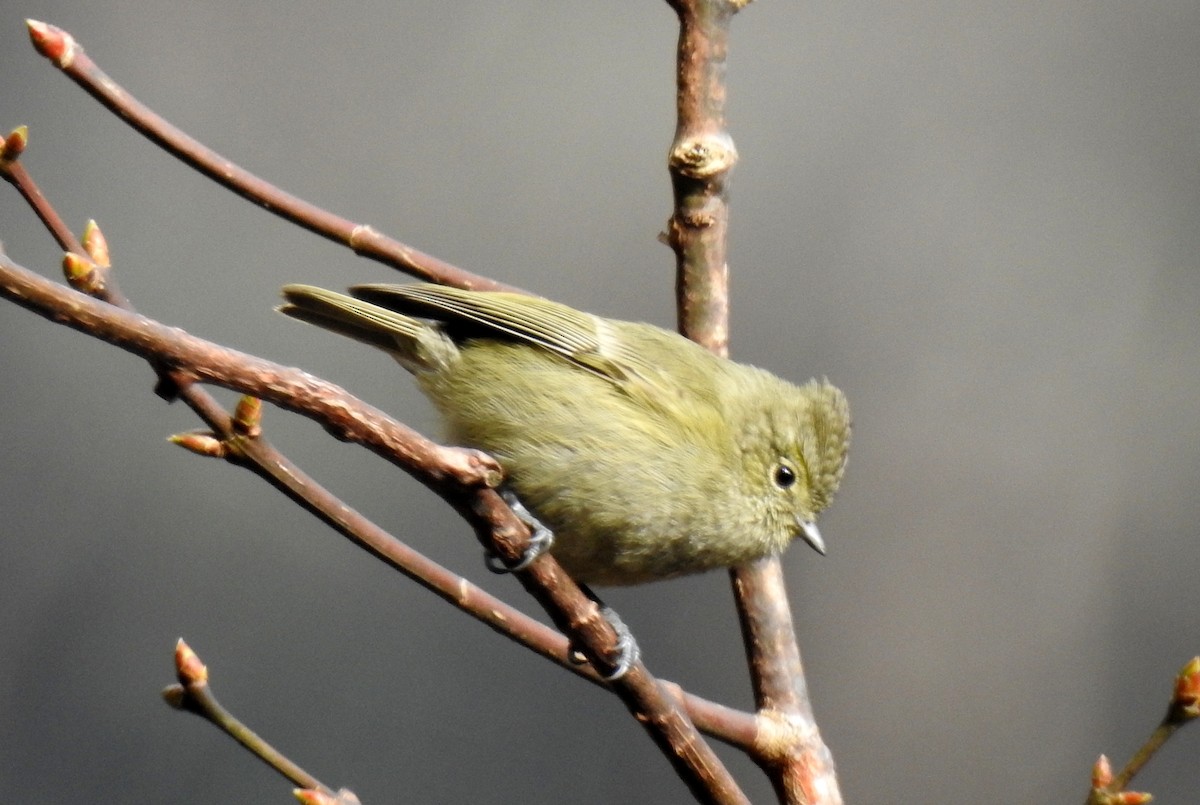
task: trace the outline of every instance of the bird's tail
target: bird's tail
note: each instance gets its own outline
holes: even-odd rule
[[[388,352],[410,372],[441,371],[458,358],[458,348],[448,336],[435,324],[381,307],[344,294],[309,285],[287,285],[281,290],[286,302],[276,309],[285,315],[334,332]]]

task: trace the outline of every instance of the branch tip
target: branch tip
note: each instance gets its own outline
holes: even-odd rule
[[[243,395],[239,400],[235,408],[231,422],[234,429],[241,435],[253,438],[261,435],[262,401],[253,395]]]
[[[177,674],[180,684],[187,688],[200,685],[206,685],[208,681],[208,672],[206,667],[181,637],[177,643],[174,656]]]
[[[1200,716],[1200,655],[1191,659],[1179,672],[1176,678],[1169,710],[1168,718],[1172,723],[1179,724],[1193,720]]]
[[[111,260],[107,241],[97,222],[93,219],[89,219],[85,226],[81,240],[83,247],[96,265],[103,268],[111,268]]]
[[[37,20],[27,19],[26,23],[32,44],[39,54],[51,60],[60,68],[68,68],[74,60],[76,53],[80,49],[74,38],[67,32],[57,27]]]
[[[16,160],[24,151],[28,143],[28,125],[20,125],[12,130],[7,136],[0,147],[0,160],[9,161]]]
[[[167,441],[198,455],[215,458],[225,458],[228,454],[228,448],[225,443],[210,432],[188,432],[169,436]]]
[[[1093,790],[1104,789],[1112,783],[1113,778],[1113,774],[1110,761],[1105,754],[1101,754],[1094,765],[1092,772],[1092,786]]]
[[[1114,805],[1145,805],[1153,800],[1153,796],[1150,793],[1144,792],[1123,791],[1114,795],[1113,801]]]
[[[355,794],[347,789],[341,789],[333,795],[319,789],[294,789],[293,794],[297,800],[305,805],[359,805],[360,801]]]

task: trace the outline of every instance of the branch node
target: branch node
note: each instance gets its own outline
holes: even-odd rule
[[[803,719],[775,709],[768,709],[757,712],[755,719],[757,726],[754,744],[754,755],[770,762],[777,762],[794,755],[797,749],[802,747],[812,740],[813,732],[812,726]]]
[[[178,680],[185,687],[190,688],[208,684],[208,672],[206,667],[195,653],[181,637],[177,642],[174,658]]]
[[[174,401],[181,395],[184,390],[198,379],[193,375],[178,369],[167,372],[162,370],[159,374],[158,379],[153,390],[154,394],[169,403]]]
[[[239,400],[235,408],[231,422],[232,426],[238,434],[251,438],[255,438],[261,435],[262,401],[253,395],[243,395]]]
[[[360,252],[364,242],[374,240],[379,237],[379,232],[369,225],[365,224],[360,224],[353,227],[347,239],[347,245],[356,253]]]
[[[71,252],[65,252],[62,262],[62,268],[66,279],[70,286],[79,292],[94,296],[101,288],[103,283],[101,274],[97,269],[97,265],[90,258]]]
[[[440,456],[444,470],[465,486],[472,487],[496,488],[503,482],[503,468],[496,459],[483,451],[472,448],[442,447]]]
[[[686,137],[674,144],[668,158],[668,164],[671,170],[692,179],[705,180],[730,171],[737,162],[738,154],[732,138],[727,132],[717,131]]]
[[[179,684],[172,684],[163,689],[161,694],[166,704],[176,710],[184,711],[188,709],[189,705],[189,699],[185,688]]]

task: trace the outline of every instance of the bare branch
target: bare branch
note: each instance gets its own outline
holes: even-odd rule
[[[382,234],[368,225],[352,222],[286,192],[233,163],[174,126],[134,98],[96,65],[70,33],[37,20],[26,20],[30,35],[35,48],[90,95],[155,144],[196,170],[255,204],[314,233],[350,248],[357,254],[386,264],[425,280],[458,287],[484,290],[515,289],[485,277],[471,273]]]
[[[735,7],[727,0],[669,0],[681,20],[677,54],[677,127],[668,160],[676,206],[668,225],[667,240],[676,253],[677,267],[676,287],[679,331],[718,354],[728,356],[728,268],[727,261],[728,205],[726,181],[737,160],[737,152],[724,120],[725,74],[729,26]]]
[[[748,3],[729,0],[667,0],[680,18],[677,64],[677,128],[668,159],[676,203],[666,237],[676,254],[679,331],[720,355],[728,355],[728,179],[738,156],[724,119],[726,61],[730,23],[734,14]],[[822,741],[811,709],[779,559],[770,558],[731,571],[761,723],[781,725],[783,729],[766,731],[755,757],[768,773],[782,801],[834,805],[841,802],[831,754]]]
[[[773,557],[730,571],[747,649],[759,718],[782,725],[785,729],[765,734],[754,756],[769,774],[782,800],[786,802],[836,805],[842,802],[831,754],[821,738],[811,706],[787,596],[781,561]]]

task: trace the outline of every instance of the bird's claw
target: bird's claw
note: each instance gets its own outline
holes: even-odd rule
[[[533,516],[510,489],[501,490],[501,496],[516,516],[530,528],[531,532],[529,543],[519,560],[514,565],[507,565],[492,551],[485,552],[485,563],[489,570],[498,574],[505,574],[525,570],[540,556],[550,550],[554,543],[554,535],[552,531]]]
[[[610,683],[621,679],[640,660],[640,648],[630,629],[612,608],[598,601],[602,617],[612,626],[617,636],[615,648],[616,658],[613,662],[613,669],[607,674],[599,673],[602,680]],[[570,660],[578,665],[588,662],[586,655],[572,644],[570,648]]]

